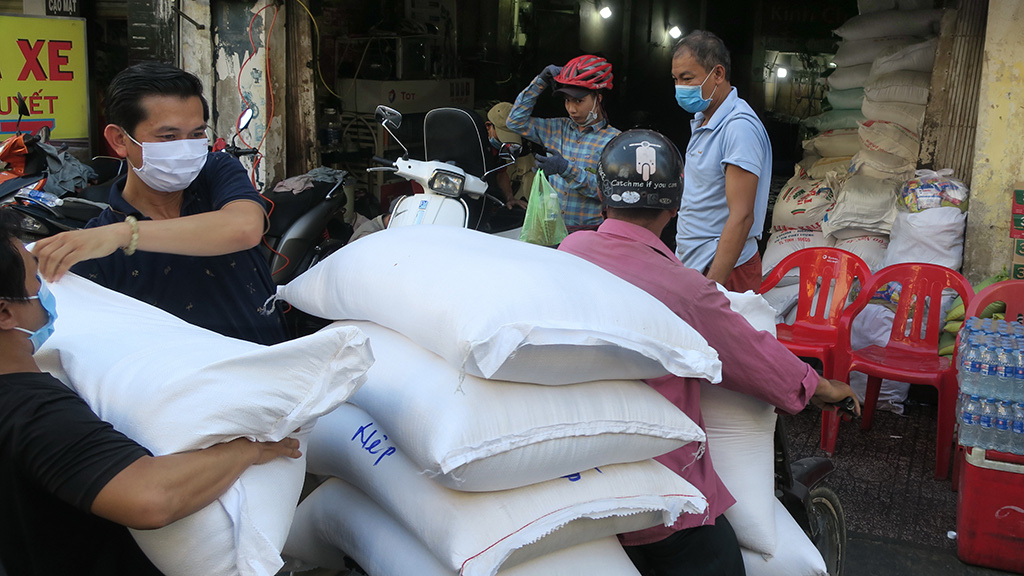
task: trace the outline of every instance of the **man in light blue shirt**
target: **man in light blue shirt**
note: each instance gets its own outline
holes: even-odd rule
[[[720,39],[712,33],[697,30],[680,40],[673,55],[672,75],[675,82],[677,103],[685,110],[696,115],[691,122],[692,135],[685,152],[684,187],[677,224],[676,255],[683,263],[733,291],[757,290],[761,282],[761,263],[757,245],[765,221],[772,167],[772,151],[766,130],[756,114],[730,84],[730,54]]]

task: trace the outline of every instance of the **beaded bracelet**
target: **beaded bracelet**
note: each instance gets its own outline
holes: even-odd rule
[[[121,248],[126,256],[130,256],[136,252],[139,238],[139,227],[137,219],[133,216],[130,215],[125,218],[125,222],[130,225],[131,233],[130,241],[127,246]]]

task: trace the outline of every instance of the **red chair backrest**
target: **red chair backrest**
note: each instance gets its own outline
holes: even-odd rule
[[[960,295],[966,307],[970,305],[974,295],[973,289],[967,280],[957,272],[939,265],[923,263],[904,263],[885,267],[870,278],[854,303],[845,310],[840,322],[840,348],[847,352],[850,348],[849,335],[853,319],[869,302],[873,295],[891,282],[898,282],[901,286],[892,329],[887,347],[898,348],[920,352],[937,353],[939,336],[945,320],[942,310],[942,291],[947,288],[952,288]]]
[[[836,328],[838,324],[849,293],[856,278],[864,285],[870,275],[870,269],[861,258],[850,252],[840,249],[824,247],[816,247],[799,250],[783,258],[763,282],[760,290],[762,294],[776,285],[786,273],[799,266],[800,288],[797,306],[796,324],[817,328]],[[828,292],[833,282],[835,283],[830,301]],[[819,296],[815,302],[815,292],[820,292]]]
[[[994,302],[1003,301],[1006,305],[1006,311],[1005,320],[1013,322],[1018,321],[1019,316],[1024,314],[1024,280],[1006,280],[990,285],[974,296],[970,303],[966,308],[965,319],[977,316],[985,307]]]

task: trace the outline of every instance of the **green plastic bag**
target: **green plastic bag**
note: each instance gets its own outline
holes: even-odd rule
[[[523,226],[519,240],[544,246],[557,246],[568,234],[562,214],[560,200],[557,192],[550,184],[543,171],[538,171],[533,181]]]

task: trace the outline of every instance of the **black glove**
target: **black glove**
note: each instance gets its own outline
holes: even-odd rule
[[[554,77],[559,74],[562,68],[561,66],[553,65],[549,65],[541,72],[540,77],[545,83],[548,87],[552,87],[554,84]]]
[[[539,169],[543,170],[546,175],[560,175],[568,168],[569,162],[559,153],[553,150],[549,150],[547,155],[535,155],[535,161]]]

